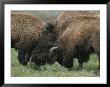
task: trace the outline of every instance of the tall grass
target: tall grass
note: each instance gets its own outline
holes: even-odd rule
[[[51,65],[48,65],[48,64],[44,66],[38,67],[33,63],[30,62],[26,65],[28,66],[23,66],[20,64],[19,63],[17,59],[17,52],[13,49],[11,49],[11,76],[14,77],[95,77],[100,76],[99,73],[99,71],[97,69],[98,63],[98,59],[96,55],[94,54],[93,53],[90,57],[90,59],[88,63],[84,63],[84,68],[80,70],[76,69],[78,68],[78,63],[77,59],[75,59],[74,64],[74,66],[72,70],[67,70],[69,69],[60,66],[57,62]]]

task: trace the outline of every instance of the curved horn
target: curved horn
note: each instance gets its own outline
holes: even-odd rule
[[[59,48],[57,47],[52,47],[50,50],[50,51],[52,54],[54,50]]]

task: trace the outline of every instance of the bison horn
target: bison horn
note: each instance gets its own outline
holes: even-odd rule
[[[52,47],[50,50],[50,51],[52,54],[54,50],[59,48],[57,47]]]

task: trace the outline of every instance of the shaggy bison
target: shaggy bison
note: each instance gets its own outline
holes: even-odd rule
[[[55,34],[56,32],[56,37],[59,38],[66,29],[71,23],[75,25],[76,23],[80,23],[82,21],[87,19],[91,17],[95,17],[99,15],[96,15],[96,12],[94,11],[62,11],[62,12],[59,16],[54,22],[53,24],[54,26],[54,30],[56,31]]]
[[[58,39],[56,43],[56,47],[52,47],[50,50],[52,59],[55,60],[56,60],[62,65],[68,68],[71,68],[73,65],[73,58],[78,58],[79,66],[81,68],[83,64],[83,62],[84,62],[88,61],[89,57],[89,54],[94,53],[96,53],[100,59],[100,21],[98,17],[89,16],[91,17],[87,17],[86,20],[84,20],[78,23],[74,24],[74,22],[71,23],[63,33]],[[100,65],[100,61],[99,59],[99,63]]]
[[[48,44],[48,40],[51,41],[52,42],[50,35],[50,31],[51,33],[53,32],[49,29],[53,29],[51,25],[50,24],[48,28],[48,24],[42,21],[36,17],[33,17],[29,15],[24,14],[20,14],[14,13],[15,14],[11,14],[11,47],[14,48],[18,49],[18,59],[19,61],[22,65],[26,65],[30,59],[31,55],[32,57],[35,55],[32,55],[35,50],[38,51],[39,49],[43,49],[39,51],[42,52],[40,51],[44,51],[43,47],[47,48],[47,46],[50,46],[50,42]],[[44,34],[46,36],[47,34],[47,37],[44,37],[43,39]],[[54,36],[53,34],[52,39]]]
[[[78,26],[83,21],[88,20],[88,21],[96,18],[96,19],[98,18],[96,14],[95,13],[90,11],[91,12],[87,11],[64,11],[66,12],[62,12],[60,16],[53,22],[55,23],[47,23],[49,28],[48,28],[51,33],[43,35],[43,36],[42,40],[39,41],[39,45],[41,46],[36,46],[41,48],[44,49],[38,53],[39,52],[35,52],[37,51],[33,52],[33,56],[31,56],[31,61],[34,62],[36,61],[37,66],[38,65],[38,61],[40,62],[39,65],[45,65],[47,63],[52,64],[50,63],[55,63],[53,62],[57,60],[60,64],[64,63],[62,61],[65,59],[63,58],[62,57],[63,54],[56,50],[55,51],[59,52],[57,53],[52,52],[52,50],[56,49],[57,48],[59,47],[53,47],[51,50],[51,52],[54,53],[54,57],[52,59],[48,51],[49,47],[51,47],[53,43],[54,46],[62,45],[60,43],[59,45],[60,39],[58,38],[62,38],[62,37],[64,33],[64,32],[68,32],[69,30],[73,30],[74,32],[74,27]],[[83,48],[76,51],[77,52],[74,56],[74,57],[76,56],[80,59],[78,59],[79,61],[79,65],[80,63],[79,67],[82,67],[82,64],[83,62],[88,60],[89,58],[89,54],[95,51],[94,50],[94,49],[91,45],[88,49],[87,47],[87,50],[82,50]],[[43,42],[48,43],[50,44],[44,44],[48,46],[46,46],[42,48],[42,43]],[[65,37],[68,39],[68,38],[66,35]],[[84,54],[88,54],[88,56],[87,56]],[[57,57],[56,53],[57,54],[59,55]],[[70,33],[70,37],[72,37],[71,35]],[[68,54],[66,51],[64,52]],[[66,42],[67,41],[63,42],[66,43]],[[81,26],[83,25],[82,23]],[[51,39],[48,38],[50,37]],[[56,41],[57,39],[57,43]],[[62,50],[61,48],[60,50]],[[86,56],[86,58],[84,57]]]
[[[23,65],[26,65],[30,59],[31,57],[31,62],[33,62],[37,65],[39,66],[44,65],[47,63],[52,64],[50,63],[54,63],[57,60],[60,64],[68,68],[72,67],[73,65],[73,58],[77,57],[80,65],[78,66],[81,67],[82,67],[83,62],[87,61],[90,58],[88,57],[90,53],[97,53],[99,57],[100,43],[98,43],[100,37],[99,28],[99,19],[93,12],[85,11],[65,11],[56,19],[54,23],[44,22],[37,18],[29,15],[23,14],[11,14],[11,38],[11,42],[12,42],[11,46],[18,49],[18,58],[19,62]],[[52,46],[56,46],[57,47],[52,47]],[[50,52],[49,51],[50,48]]]

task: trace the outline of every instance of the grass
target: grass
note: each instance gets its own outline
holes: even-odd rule
[[[99,71],[97,69],[98,63],[98,59],[96,55],[94,54],[93,53],[90,57],[90,59],[88,63],[84,63],[84,68],[80,70],[77,70],[78,66],[78,62],[77,59],[75,59],[74,64],[74,66],[72,70],[71,71],[66,68],[60,66],[57,62],[51,65],[48,65],[48,64],[44,66],[41,66],[40,70],[34,63],[29,62],[27,66],[23,66],[20,64],[19,63],[17,59],[17,52],[13,49],[11,49],[11,76],[14,77],[96,77],[100,76],[99,73]]]

